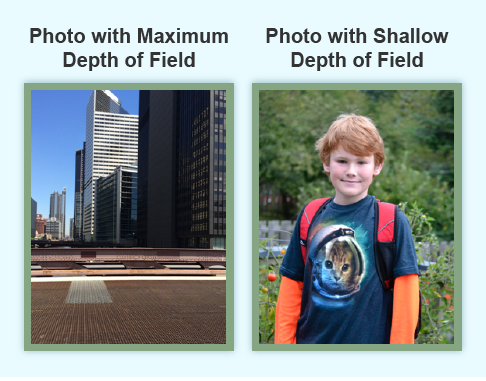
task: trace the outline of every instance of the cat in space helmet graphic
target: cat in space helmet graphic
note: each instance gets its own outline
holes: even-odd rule
[[[312,268],[312,272],[313,284],[316,290],[321,295],[333,299],[339,299],[348,298],[360,290],[360,283],[365,271],[364,257],[362,251],[355,238],[354,230],[344,225],[331,225],[317,231],[312,238],[311,246],[311,250],[315,253]]]

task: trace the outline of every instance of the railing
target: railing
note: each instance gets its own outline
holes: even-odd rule
[[[173,249],[151,248],[115,248],[79,249],[41,249],[33,248],[31,252],[31,264],[40,266],[42,270],[32,270],[30,274],[34,276],[53,275],[105,275],[110,274],[117,275],[162,274],[189,274],[194,272],[212,274],[225,273],[225,270],[208,269],[212,266],[226,266],[226,250],[202,249]],[[169,268],[168,265],[200,265],[200,270],[177,270]],[[94,266],[99,268],[91,268]]]

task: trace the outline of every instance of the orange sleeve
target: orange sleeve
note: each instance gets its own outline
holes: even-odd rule
[[[279,295],[276,308],[275,337],[275,344],[296,344],[296,336],[297,322],[300,317],[303,282],[295,281],[282,275],[282,281],[280,287]]]
[[[419,282],[417,274],[413,274],[395,278],[392,325],[391,331],[390,344],[414,344],[414,333],[418,321],[419,307]]]

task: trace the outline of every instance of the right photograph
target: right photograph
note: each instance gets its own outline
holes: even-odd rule
[[[461,84],[253,84],[253,350],[461,350],[461,125],[462,113]],[[296,346],[270,344],[301,344]],[[409,344],[384,346],[380,344]]]

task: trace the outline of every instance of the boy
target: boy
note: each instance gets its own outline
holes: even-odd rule
[[[301,213],[280,269],[282,280],[276,312],[276,344],[310,343],[315,344],[413,344],[419,304],[418,269],[411,230],[406,216],[400,211],[397,217],[395,235],[397,243],[397,254],[393,270],[395,281],[394,291],[384,291],[376,271],[373,245],[375,197],[368,195],[368,189],[374,177],[380,174],[385,158],[383,141],[372,121],[366,117],[349,114],[339,116],[327,132],[316,144],[324,169],[335,189],[335,197],[316,218],[309,230],[306,262],[302,257],[299,236]]]

